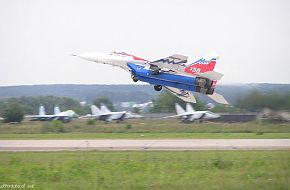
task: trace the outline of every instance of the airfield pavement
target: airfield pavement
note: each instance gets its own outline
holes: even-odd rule
[[[101,140],[0,140],[0,151],[60,151],[67,150],[71,151],[84,150],[290,150],[290,139],[176,139],[172,140],[168,139],[158,140],[140,140],[114,139],[103,139]]]

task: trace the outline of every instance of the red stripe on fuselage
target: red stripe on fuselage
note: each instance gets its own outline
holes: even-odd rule
[[[150,62],[147,60],[136,56],[123,52],[119,52],[121,53],[117,52],[112,52],[115,54],[123,55],[130,56],[135,60],[147,62]]]

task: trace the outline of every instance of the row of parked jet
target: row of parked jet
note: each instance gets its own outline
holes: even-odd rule
[[[60,120],[66,122],[67,122],[74,118],[87,119],[93,119],[105,121],[109,122],[112,121],[122,121],[126,119],[138,118],[142,118],[143,116],[129,112],[125,111],[117,112],[112,112],[112,111],[108,109],[106,105],[102,104],[100,108],[94,105],[91,106],[91,114],[88,114],[84,116],[78,117],[80,116],[73,111],[74,110],[69,110],[61,112],[59,107],[57,106],[54,107],[54,114],[50,115],[46,114],[44,106],[41,105],[39,108],[39,114],[37,115],[27,115],[26,118],[28,118],[32,121],[41,121]]]
[[[46,114],[44,106],[39,106],[39,115],[27,115],[26,118],[28,118],[32,121],[42,121],[59,120],[67,122],[74,118],[99,120],[108,122],[115,121],[119,122],[128,119],[144,118],[142,117],[144,116],[133,113],[125,111],[113,112],[107,108],[107,106],[102,103],[99,109],[96,105],[91,105],[91,113],[84,116],[80,116],[72,110],[68,110],[63,112],[61,112],[59,107],[57,106],[54,107],[54,114],[50,115]],[[195,111],[189,102],[186,105],[185,111],[180,105],[176,103],[175,107],[177,115],[162,117],[165,118],[180,118],[182,122],[189,123],[187,122],[200,121],[214,119],[220,117],[219,115],[210,111]]]

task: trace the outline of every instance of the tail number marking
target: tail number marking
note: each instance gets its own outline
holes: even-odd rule
[[[197,73],[201,71],[201,69],[200,68],[190,67],[190,72]]]

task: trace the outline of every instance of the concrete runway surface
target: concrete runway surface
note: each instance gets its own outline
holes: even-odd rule
[[[290,139],[179,139],[147,140],[108,139],[101,140],[0,140],[0,151],[55,151],[70,150],[74,151],[79,150],[290,150]]]

